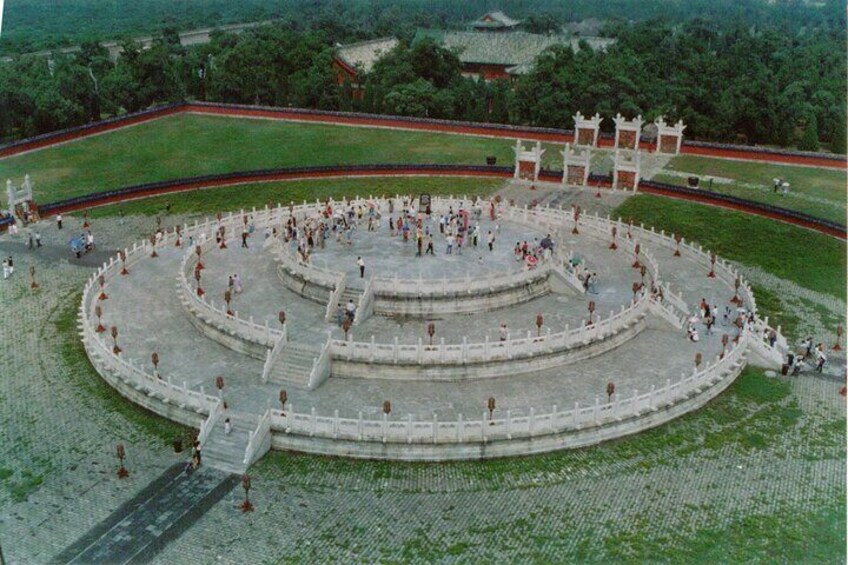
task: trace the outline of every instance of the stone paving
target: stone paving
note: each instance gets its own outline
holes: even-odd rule
[[[603,241],[569,235],[564,241],[554,241],[583,258],[585,267],[599,274],[598,295],[553,294],[514,306],[476,315],[437,315],[424,320],[411,318],[374,316],[352,330],[359,339],[369,339],[373,334],[379,342],[391,342],[396,335],[401,343],[414,343],[424,335],[427,320],[438,320],[439,337],[455,344],[467,335],[469,342],[498,339],[498,325],[504,321],[514,336],[523,336],[528,331],[536,335],[536,314],[544,313],[546,327],[553,332],[562,331],[567,323],[572,329],[585,321],[588,315],[586,308],[590,299],[596,303],[596,315],[606,316],[632,300],[631,284],[641,280],[637,270],[630,268],[633,256],[608,251]],[[400,278],[417,279],[420,272],[425,281],[462,278],[473,272],[475,277],[520,271],[522,265],[513,258],[514,242],[545,236],[501,222],[502,240],[491,254],[482,243],[475,253],[470,248],[463,254],[447,255],[442,244],[434,257],[415,258],[414,243],[403,244],[399,237],[390,237],[385,222],[378,231],[358,233],[350,249],[330,239],[325,250],[316,249],[310,257],[311,264],[325,268],[353,263],[347,270],[347,280],[350,286],[362,285],[353,259],[361,255],[369,266],[373,259],[383,265],[382,272],[398,273]],[[213,250],[206,254],[203,286],[217,304],[222,304],[228,276],[238,272],[244,282],[243,293],[233,297],[232,308],[243,318],[253,317],[255,321],[275,324],[279,308],[286,311],[290,335],[295,339],[303,331],[332,330],[335,338],[342,339],[343,332],[336,324],[324,325],[325,307],[315,302],[302,299],[282,285],[276,276],[271,251],[262,249],[257,241],[247,249]],[[483,221],[480,226],[485,235],[490,223]],[[483,266],[476,262],[479,255],[486,257]],[[437,234],[436,241],[443,239]]]
[[[310,261],[317,267],[346,273],[348,287],[361,290],[364,286],[355,260],[361,255],[366,266],[365,279],[372,275],[382,277],[398,275],[400,279],[418,279],[420,275],[425,280],[456,279],[514,273],[522,270],[523,265],[513,260],[512,250],[517,242],[528,241],[532,246],[534,239],[542,239],[547,234],[505,222],[493,222],[485,218],[470,221],[469,227],[479,226],[480,237],[476,250],[468,241],[463,249],[455,248],[450,256],[446,254],[445,238],[439,232],[438,218],[434,213],[428,222],[434,241],[434,251],[438,260],[431,256],[415,258],[417,247],[412,233],[409,241],[404,242],[402,236],[389,236],[388,219],[385,213],[377,231],[368,232],[363,224],[354,233],[349,247],[338,242],[332,237],[327,240],[327,247],[323,250],[317,249],[310,257]],[[489,253],[486,243],[489,230],[496,235],[495,252]]]
[[[757,421],[731,415],[724,427],[698,413],[636,438],[579,451],[486,463],[413,465],[365,462],[271,453],[253,469],[255,513],[243,515],[236,509],[242,491],[235,490],[155,559],[160,563],[268,563],[282,561],[335,562],[603,561],[644,560],[649,554],[675,561],[688,561],[692,538],[714,531],[729,537],[741,531],[753,531],[750,542],[773,559],[791,533],[773,541],[771,523],[802,525],[836,504],[835,516],[845,515],[845,398],[836,393],[843,383],[806,374],[788,381],[790,395],[768,414],[772,421],[787,410],[798,412],[798,421],[784,431],[777,427],[761,448],[744,448],[737,440],[710,447],[700,440],[708,429],[731,437]],[[23,251],[21,243],[0,237],[0,253],[16,256],[16,274],[8,281],[0,281],[0,299],[6,319],[0,330],[0,542],[7,563],[47,563],[185,455],[172,453],[170,438],[185,431],[116,398],[74,347],[73,324],[56,327],[57,322],[73,318],[79,291],[93,264],[109,255],[103,246],[122,247],[151,230],[153,218],[127,218],[125,225],[112,220],[95,221],[94,229],[103,253],[69,261],[63,238],[52,225],[41,229],[46,247],[36,252]],[[118,481],[113,446],[120,440],[127,444],[130,478]],[[747,408],[750,402],[729,392],[715,402],[721,407]],[[831,554],[835,563],[844,560],[844,549],[812,547],[812,555]],[[791,282],[750,277],[772,291],[791,287]],[[32,292],[25,277],[28,265],[36,265],[40,291]],[[164,297],[174,292],[170,282],[148,290]],[[66,217],[66,226],[79,225],[75,219]]]
[[[700,351],[708,362],[720,353],[720,329],[693,345],[682,332],[657,320],[657,329],[642,333],[618,351],[570,366],[526,375],[457,382],[415,382],[332,378],[313,392],[288,386],[289,400],[299,413],[315,408],[320,415],[338,412],[341,417],[378,416],[383,400],[391,400],[394,413],[429,421],[435,412],[440,419],[479,418],[488,396],[496,396],[499,409],[527,414],[532,406],[539,413],[549,413],[553,406],[572,408],[576,401],[585,407],[603,395],[608,381],[615,381],[620,398],[666,385],[666,378],[676,379],[692,370],[695,353]],[[170,246],[160,250],[158,259],[148,258],[135,265],[127,277],[115,277],[106,288],[110,297],[103,305],[105,326],[117,325],[124,356],[151,368],[149,360],[153,350],[159,354],[161,375],[194,388],[213,392],[215,376],[225,376],[225,397],[235,411],[262,414],[270,402],[275,404],[280,385],[259,383],[263,364],[203,337],[192,327],[172,285],[184,250]],[[588,265],[599,272],[602,282],[600,295],[552,295],[521,305],[483,314],[446,316],[439,323],[439,336],[455,344],[467,335],[470,342],[497,338],[497,322],[503,319],[516,334],[535,333],[535,314],[543,312],[554,332],[583,323],[589,299],[597,301],[597,310],[604,318],[632,300],[631,284],[639,278],[628,253],[609,250],[607,241],[570,233],[560,244],[585,258]],[[277,310],[284,308],[292,325],[288,336],[293,342],[323,340],[317,330],[326,330],[322,305],[291,296],[273,271],[273,253],[254,241],[246,250],[231,242],[227,249],[214,249],[204,254],[204,284],[210,296],[223,296],[228,274],[240,273],[245,289],[232,306],[244,319],[252,315],[257,323],[275,323]],[[683,291],[685,299],[694,305],[701,295],[715,301],[718,294],[729,300],[733,292],[723,283],[706,277],[699,266],[686,259],[672,259],[670,252],[660,262],[661,276]],[[334,265],[361,253],[385,264],[384,270],[399,263],[403,271],[413,259],[377,252],[391,240],[385,225],[377,232],[359,232],[350,250],[333,241],[313,255]],[[423,336],[421,321],[374,317],[352,331],[362,339],[388,343],[397,335],[402,343],[413,343]],[[428,259],[432,279],[454,271],[456,257],[441,251]],[[511,249],[494,254],[492,262],[514,270]],[[502,221],[501,230],[520,240],[533,234]],[[336,338],[344,334],[336,327]]]

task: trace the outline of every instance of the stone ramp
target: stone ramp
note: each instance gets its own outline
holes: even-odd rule
[[[209,509],[226,495],[239,481],[240,477],[217,470],[205,465],[189,476],[184,472],[185,463],[180,463],[171,467],[131,499],[119,507],[115,512],[52,559],[50,563],[75,564],[104,563],[147,563],[170,542],[176,539],[202,516]]]

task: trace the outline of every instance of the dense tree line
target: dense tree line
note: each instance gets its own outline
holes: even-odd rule
[[[533,71],[516,83],[512,120],[545,127],[566,123],[575,109],[610,117],[619,112],[630,117],[640,113],[649,120],[660,114],[686,122],[688,135],[705,139],[791,145],[804,138],[802,131],[817,129],[819,138],[829,141],[844,134],[845,123],[846,62],[844,30],[801,34],[791,37],[772,28],[760,30],[738,25],[719,30],[699,19],[678,27],[653,21],[618,28],[617,42],[605,53],[554,47],[539,58]],[[810,141],[804,148],[815,149]],[[603,125],[613,128],[611,120]]]
[[[564,22],[575,22],[590,18],[602,20],[641,21],[662,17],[673,23],[681,23],[699,17],[717,21],[735,21],[747,26],[765,23],[783,33],[794,35],[800,31],[824,28],[845,30],[845,5],[843,0],[824,0],[815,3],[803,0],[604,0],[497,0],[379,0],[179,0],[46,0],[10,0],[6,6],[0,54],[20,53],[116,38],[122,34],[153,35],[166,26],[183,30],[273,19],[302,31],[323,30],[330,41],[343,42],[388,35],[411,39],[417,27],[456,28],[492,9],[499,9],[511,16],[526,21],[530,31],[539,32],[553,31]]]
[[[664,20],[627,24],[608,24],[606,32],[618,41],[604,52],[564,47],[551,48],[538,59],[533,70],[513,83],[498,81],[489,83],[462,76],[458,56],[429,41],[401,44],[380,60],[365,79],[365,98],[353,99],[351,84],[337,85],[332,67],[334,39],[330,30],[305,31],[281,24],[263,26],[238,34],[215,32],[210,43],[183,48],[174,27],[160,32],[151,48],[143,49],[133,40],[123,40],[123,52],[114,63],[97,42],[85,42],[78,53],[16,57],[12,63],[0,64],[0,138],[11,139],[80,124],[108,115],[135,111],[155,104],[184,99],[360,111],[413,116],[571,128],[574,111],[611,117],[620,112],[630,118],[641,113],[648,121],[662,113],[670,120],[684,119],[689,137],[818,149],[819,141],[832,142],[835,150],[844,151],[846,80],[845,31],[827,26],[788,34],[774,27],[757,27],[695,19],[680,25]],[[533,25],[547,26],[543,18]]]

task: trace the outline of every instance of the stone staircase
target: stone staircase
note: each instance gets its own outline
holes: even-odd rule
[[[362,295],[362,290],[353,288],[346,287],[342,293],[339,303],[345,309],[349,301],[349,300],[353,300],[354,305],[358,306],[360,299]]]
[[[258,416],[253,414],[237,413],[225,410],[221,415],[218,421],[202,446],[202,464],[222,471],[241,475],[246,471],[247,467],[243,462],[249,439],[249,433],[256,429]],[[228,417],[233,427],[230,434],[224,434],[224,421]]]
[[[279,358],[272,368],[269,377],[270,382],[286,385],[292,385],[299,388],[308,389],[310,376],[315,359],[320,355],[321,342],[316,340],[315,345],[309,345],[302,343],[288,343],[284,346]]]

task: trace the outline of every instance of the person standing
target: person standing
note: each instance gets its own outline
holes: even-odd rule
[[[62,229],[62,216],[60,212],[56,217],[57,228],[60,230]]]
[[[359,255],[356,262],[359,269],[360,274],[360,278],[364,278],[365,266],[363,259]]]
[[[810,358],[812,353],[813,343],[812,337],[807,337],[802,343],[801,345],[804,351],[803,359],[806,361]]]
[[[202,462],[201,453],[201,445],[199,441],[195,440],[193,445],[192,454],[192,463],[195,469],[200,466]]]
[[[816,364],[815,371],[821,373],[823,372],[823,367],[827,360],[826,356],[824,352],[824,348],[821,343],[816,346],[815,352],[816,360]]]
[[[589,287],[589,294],[598,294],[597,286],[598,278],[598,274],[594,272],[588,277]]]

